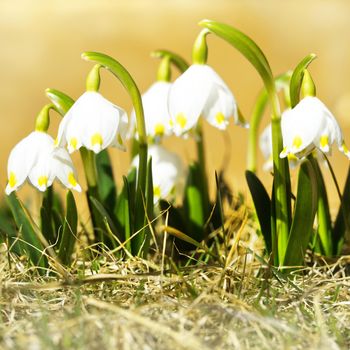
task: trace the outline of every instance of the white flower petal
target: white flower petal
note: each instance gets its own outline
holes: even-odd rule
[[[149,87],[149,88],[142,96],[142,101],[143,105],[146,128],[146,132],[149,137],[154,138],[161,138],[164,136],[171,134],[171,130],[170,115],[168,109],[168,96],[172,83],[167,82],[163,81],[157,81]],[[135,121],[135,110],[132,113],[131,119]]]
[[[152,171],[154,194],[154,200],[155,204],[160,198],[166,198],[171,193],[173,189],[180,186],[183,181],[184,177],[184,172],[182,163],[180,159],[176,154],[166,150],[163,146],[159,145],[153,145],[148,148],[148,156],[152,158]],[[138,166],[139,158],[137,155],[132,162],[132,166]]]
[[[61,169],[57,165],[58,161],[54,159],[54,155],[57,154],[64,153],[65,161],[69,163],[69,168],[74,170],[68,153],[64,148],[55,148],[53,138],[44,132],[35,131],[30,134],[17,145],[16,145],[10,155],[8,164],[9,178],[9,183],[6,188],[6,193],[8,194],[17,189],[27,178],[39,191],[46,191],[47,187],[51,186],[57,174]],[[67,166],[66,164],[60,164],[61,168]],[[80,189],[80,186],[75,188]]]
[[[327,126],[327,121],[324,117],[318,106],[309,101],[305,101],[304,103],[300,103],[291,110],[288,110],[283,113],[281,123],[283,138],[284,149],[281,153],[281,157],[284,157],[291,153],[300,158],[311,152],[315,146],[314,143],[320,137],[321,133]]]
[[[118,128],[115,136],[113,141],[111,142],[111,146],[116,147],[123,151],[126,151],[125,142],[126,141],[129,130],[129,123],[127,115],[125,111],[121,109],[120,110],[120,115]]]
[[[66,150],[62,148],[58,148],[54,152],[52,160],[52,169],[55,175],[61,183],[69,189],[73,189],[81,193],[81,188],[76,179],[77,179],[76,172],[73,165],[72,161],[69,155]]]
[[[87,91],[76,101],[62,121],[59,128],[58,143],[60,145],[68,144],[68,149],[70,153],[78,149],[83,145],[88,149],[97,153],[111,145],[113,143],[117,133],[120,118],[125,112],[110,102],[97,92]]]
[[[186,132],[195,126],[202,112],[212,88],[211,78],[207,76],[207,66],[205,65],[194,64],[187,69],[179,78],[177,78],[170,89],[169,94],[168,106],[170,115],[172,119],[173,129],[174,133],[178,136]]]
[[[230,91],[226,89],[219,85],[213,87],[211,92],[209,96],[203,111],[203,117],[212,125],[222,130],[226,129],[229,123],[229,118],[234,116],[236,121],[238,120],[236,103]]]
[[[34,131],[27,136],[23,139],[14,147],[9,156],[8,163],[8,184],[5,190],[6,194],[9,194],[13,191],[18,189],[24,182],[29,174],[31,170],[47,147],[53,144],[53,139],[50,143],[50,137],[45,134],[44,132]]]

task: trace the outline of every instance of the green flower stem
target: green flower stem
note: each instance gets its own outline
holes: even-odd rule
[[[46,104],[41,110],[38,115],[35,121],[35,129],[36,131],[47,132],[50,122],[50,118],[49,113],[51,109],[57,110],[53,104]]]
[[[249,129],[247,157],[247,169],[256,174],[257,168],[257,149],[258,137],[259,137],[258,133],[260,124],[266,105],[268,101],[268,97],[265,89],[259,95],[250,119]]]
[[[170,64],[171,58],[168,56],[164,56],[161,61],[158,68],[157,75],[157,81],[159,81],[170,82],[171,78],[171,73]]]
[[[249,134],[248,146],[247,157],[247,169],[255,173],[257,169],[257,148],[259,134],[258,134],[261,121],[268,101],[268,96],[266,90],[267,89],[263,89],[259,95],[256,102],[250,119]],[[289,85],[292,72],[288,71],[280,75],[275,78],[275,82],[276,90],[279,91],[283,89],[285,93],[284,94],[286,99],[289,98]],[[291,104],[286,100],[287,105]]]
[[[274,173],[275,206],[275,210],[276,222],[275,221],[276,228],[278,251],[278,258],[279,262],[283,261],[286,252],[289,234],[290,224],[290,201],[287,192],[290,185],[288,163],[287,159],[281,159],[279,155],[283,148],[283,143],[281,129],[281,119],[279,115],[273,114],[272,119],[272,147],[273,151]]]
[[[135,110],[137,131],[139,138],[139,164],[137,182],[136,186],[137,190],[135,202],[135,232],[145,226],[145,212],[148,212],[147,208],[144,208],[144,203],[149,203],[146,199],[147,167],[147,138],[142,101],[140,92],[135,82],[127,70],[117,61],[111,57],[101,53],[93,52],[86,52],[82,54],[82,58],[88,61],[93,62],[108,70],[116,77],[117,77],[124,87],[128,92],[130,96]]]
[[[209,202],[208,182],[206,170],[206,163],[205,150],[203,136],[203,132],[201,123],[201,119],[197,124],[196,131],[196,139],[197,159],[200,171],[201,181],[200,180],[201,185],[202,195],[202,205],[204,220],[207,220],[208,216],[209,206],[210,200]]]
[[[247,60],[253,65],[261,77],[263,81],[268,95],[272,110],[272,134],[274,173],[275,207],[276,232],[278,239],[278,256],[283,258],[287,245],[289,233],[290,200],[287,195],[288,187],[290,186],[288,165],[286,160],[279,157],[281,151],[283,146],[281,130],[281,119],[279,102],[271,69],[265,55],[253,40],[235,28],[225,24],[210,20],[204,20],[198,23],[226,41],[244,55]]]
[[[173,65],[175,65],[181,73],[182,73],[187,70],[189,66],[188,64],[182,57],[177,54],[167,50],[156,50],[151,53],[151,57],[156,58],[160,58],[169,57]]]
[[[196,39],[193,46],[192,56],[192,60],[194,64],[206,64],[207,60],[208,53],[208,49],[206,41],[206,36],[211,32],[207,29],[203,29],[199,34]]]
[[[97,188],[98,181],[97,177],[96,160],[96,156],[94,152],[90,150],[88,150],[84,147],[82,147],[81,150],[81,155],[85,174],[88,187],[91,188]]]

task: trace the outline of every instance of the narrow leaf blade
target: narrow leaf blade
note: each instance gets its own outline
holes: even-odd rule
[[[317,200],[318,196],[317,191],[317,175],[313,166],[309,160],[305,160],[300,167],[299,173],[297,194],[293,219],[287,246],[283,261],[280,261],[280,265],[285,266],[298,266],[302,265],[307,247],[310,241],[310,238],[313,231],[313,225],[317,207]]]
[[[247,170],[245,174],[248,185],[253,201],[258,219],[260,225],[261,231],[264,237],[267,252],[271,254],[272,248],[271,221],[271,201],[269,196],[265,188],[257,176],[251,171]]]

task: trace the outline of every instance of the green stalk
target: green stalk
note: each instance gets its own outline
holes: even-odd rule
[[[267,89],[263,89],[259,95],[256,102],[250,119],[249,130],[249,134],[247,156],[247,170],[256,173],[257,169],[257,146],[258,142],[259,134],[258,134],[261,121],[268,102],[268,96],[266,90]],[[277,91],[284,90],[288,89],[288,98],[289,96],[289,84],[292,72],[288,71],[285,73],[280,75],[275,78],[275,85]]]
[[[258,97],[253,111],[250,119],[249,130],[248,142],[247,159],[247,170],[252,171],[250,172],[256,173],[257,169],[257,149],[258,139],[259,135],[258,134],[259,128],[268,99],[268,97],[265,90],[263,90]]]
[[[82,54],[82,58],[88,61],[93,62],[108,70],[116,77],[117,77],[129,94],[131,98],[134,107],[136,118],[136,124],[139,141],[139,164],[137,180],[137,188],[135,202],[135,232],[140,229],[143,228],[146,223],[144,215],[148,208],[144,208],[144,201],[146,197],[147,167],[147,138],[142,101],[140,92],[135,82],[129,73],[121,64],[111,57],[101,53],[93,52],[86,52]],[[139,236],[143,236],[145,230],[142,230]],[[146,199],[145,203],[148,203]]]
[[[283,261],[286,252],[289,234],[290,224],[290,202],[289,195],[286,194],[290,183],[288,164],[287,159],[281,159],[279,156],[283,148],[283,144],[281,128],[281,114],[280,114],[278,98],[275,89],[269,93],[270,100],[272,107],[272,115],[271,119],[272,131],[272,144],[274,168],[275,203],[276,217],[276,229],[278,244],[278,256],[279,262]]]
[[[261,77],[265,86],[272,109],[272,140],[273,152],[274,174],[276,233],[278,240],[278,255],[282,260],[286,250],[289,233],[290,200],[287,194],[288,188],[290,183],[288,165],[286,160],[279,157],[279,155],[282,150],[283,146],[281,130],[281,120],[280,107],[278,98],[271,69],[265,55],[255,42],[243,33],[236,29],[225,24],[209,20],[204,20],[198,23],[226,41],[243,54],[251,63],[255,68]]]
[[[204,222],[208,218],[210,206],[209,198],[208,185],[208,180],[206,170],[206,161],[204,143],[202,126],[200,121],[199,121],[196,128],[196,141],[197,157],[200,173],[201,179],[200,183],[202,194],[202,206]]]
[[[329,257],[333,255],[332,232],[332,226],[327,195],[326,189],[321,170],[316,160],[314,164],[315,171],[317,175],[318,193],[318,200],[317,215],[318,227],[317,232],[319,236],[321,244],[322,249],[322,253]]]

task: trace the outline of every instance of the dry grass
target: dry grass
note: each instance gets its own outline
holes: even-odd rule
[[[1,301],[0,348],[9,349],[224,349],[344,349],[350,347],[350,278],[346,273],[350,257],[344,257],[332,265],[316,264],[297,273],[290,273],[288,278],[267,266],[256,268],[260,264],[231,265],[226,267],[207,265],[188,267],[177,271],[167,259],[164,265],[167,270],[161,271],[161,263],[136,259],[121,261],[104,258],[92,264],[77,264],[71,274],[76,277],[67,282],[61,281],[53,272],[44,277],[38,275],[35,270],[26,269],[23,264],[4,251],[1,256]]]

